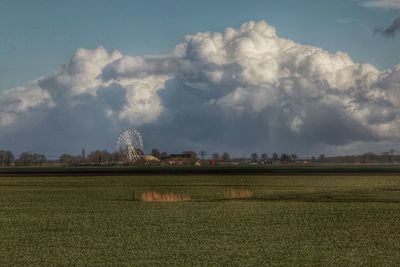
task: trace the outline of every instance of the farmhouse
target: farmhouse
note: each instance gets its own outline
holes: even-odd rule
[[[180,154],[171,154],[163,160],[163,161],[169,165],[187,165],[194,164],[197,160],[196,155],[193,153],[184,153]]]
[[[151,155],[144,155],[142,159],[146,162],[159,162],[161,161],[157,158]]]

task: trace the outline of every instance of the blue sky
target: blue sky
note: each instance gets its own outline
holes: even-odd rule
[[[118,49],[125,54],[136,55],[162,53],[180,42],[184,35],[204,31],[221,31],[228,27],[236,27],[248,20],[264,20],[276,28],[279,35],[301,43],[314,45],[332,52],[340,50],[348,53],[357,62],[370,63],[381,69],[389,68],[400,62],[400,38],[390,39],[379,36],[370,36],[375,28],[388,26],[398,14],[398,11],[367,8],[352,0],[283,0],[279,1],[243,0],[196,1],[180,0],[113,1],[109,0],[77,1],[39,0],[32,1],[10,0],[0,0],[0,90],[25,84],[36,78],[53,73],[61,65],[67,62],[78,47],[93,48],[101,45],[110,50]]]

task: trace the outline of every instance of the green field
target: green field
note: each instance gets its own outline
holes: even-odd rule
[[[91,265],[121,266],[134,265],[140,266],[169,265],[253,265],[293,265],[348,266],[383,265],[400,266],[400,176],[271,176],[205,176],[66,177],[0,177],[0,265],[40,266]],[[148,203],[133,199],[133,191],[137,200],[141,193],[148,190],[189,194],[193,201],[170,203]],[[223,193],[225,188],[248,188],[254,193],[254,197],[246,200],[225,200]]]

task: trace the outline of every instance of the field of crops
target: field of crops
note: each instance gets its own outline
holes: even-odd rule
[[[0,177],[0,265],[46,266],[51,265],[136,265],[140,266],[147,265],[296,265],[346,266],[353,265],[400,265],[400,176],[237,176],[182,176],[108,176],[90,177],[86,176],[60,177]],[[140,199],[149,191],[152,197],[169,193],[185,196],[180,202],[145,202]],[[231,193],[236,191],[244,192],[241,199],[235,199]]]

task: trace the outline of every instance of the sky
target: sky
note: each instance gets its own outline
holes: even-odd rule
[[[148,151],[153,147],[176,152],[183,150],[231,151],[235,153],[266,152],[291,152],[306,156],[316,153],[339,154],[359,153],[394,148],[400,150],[398,124],[399,119],[400,43],[398,35],[400,26],[395,22],[400,13],[400,0],[355,0],[207,1],[157,1],[153,0],[141,1],[37,1],[0,0],[0,147],[20,152],[26,150],[55,154],[80,152],[81,147],[113,150],[117,133],[125,127],[136,127],[142,131]]]
[[[9,0],[0,0],[0,89],[6,89],[26,83],[38,77],[50,74],[69,59],[78,47],[93,48],[102,45],[111,51],[117,49],[124,53],[132,55],[154,54],[163,53],[181,41],[184,35],[207,31],[221,31],[228,27],[236,27],[249,20],[265,20],[278,29],[279,35],[304,44],[309,44],[323,48],[333,52],[340,50],[349,53],[356,62],[371,63],[381,69],[389,68],[400,62],[399,40],[388,40],[378,36],[370,37],[374,29],[388,25],[399,12],[392,10],[362,7],[356,1],[348,0],[323,1],[309,0],[298,1],[294,0],[268,1],[264,0],[244,0],[194,1],[180,0],[112,1],[108,0],[64,1],[57,0],[51,1],[37,0],[33,1]]]

